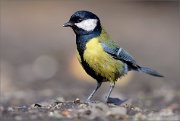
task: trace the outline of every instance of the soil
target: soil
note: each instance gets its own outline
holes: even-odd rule
[[[9,107],[1,106],[0,109],[0,113],[1,121],[11,121],[15,120],[19,121],[23,120],[44,121],[54,121],[58,120],[65,121],[76,121],[91,120],[102,121],[113,120],[111,121],[120,120],[172,120],[170,121],[176,120],[180,120],[180,107],[179,103],[173,103],[168,106],[168,107],[160,109],[161,110],[153,110],[146,108],[141,108],[137,106],[134,105],[127,100],[121,102],[123,103],[119,104],[116,104],[112,102],[107,104],[107,103],[102,102],[98,101],[94,102],[84,102],[79,99],[78,98],[73,101],[66,101],[64,98],[60,97],[59,98],[51,100],[45,101],[27,106],[13,107]],[[117,103],[117,98],[116,100],[112,98],[111,101],[115,100]],[[149,102],[144,102],[147,103]]]

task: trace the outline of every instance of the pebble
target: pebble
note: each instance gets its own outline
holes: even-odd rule
[[[59,111],[55,111],[53,112],[49,112],[48,116],[51,117],[59,119],[62,119],[64,116],[59,113]]]
[[[33,107],[42,107],[42,105],[36,103],[36,105],[35,103]]]
[[[134,120],[138,121],[141,120],[145,120],[147,117],[141,113],[137,113],[136,115],[135,113]]]
[[[74,103],[77,103],[75,104],[80,103],[80,99],[78,98],[77,97],[74,101]]]
[[[78,106],[81,108],[85,108],[89,105],[83,103]]]
[[[8,107],[7,110],[11,112],[15,110],[11,107]]]

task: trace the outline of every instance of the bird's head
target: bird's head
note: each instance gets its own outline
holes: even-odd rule
[[[101,32],[101,26],[99,18],[93,13],[88,11],[78,11],[76,12],[71,16],[69,21],[62,26],[67,27],[71,27],[74,31],[76,35],[86,35],[91,34],[95,32]]]

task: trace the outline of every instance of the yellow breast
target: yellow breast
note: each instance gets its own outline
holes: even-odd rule
[[[100,43],[99,44],[98,38],[93,38],[86,44],[86,48],[84,52],[83,58],[96,73],[96,74],[100,75],[110,81],[116,81],[119,76],[123,74],[123,72],[124,64],[120,61],[115,59],[110,55],[106,53],[103,49],[103,48]]]

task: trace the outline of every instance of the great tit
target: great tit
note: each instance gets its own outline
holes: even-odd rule
[[[112,40],[107,33],[103,28],[101,25],[100,19],[93,13],[88,11],[78,11],[76,12],[71,16],[69,21],[62,26],[67,27],[71,27],[76,35],[77,55],[79,61],[86,72],[97,81],[97,83],[96,87],[86,100],[90,101],[93,96],[99,88],[103,82],[109,81],[110,83],[110,88],[108,92],[108,94],[106,98],[106,102],[108,102],[108,100],[115,85],[115,83],[118,79],[126,74],[130,71],[134,71],[143,72],[150,75],[158,77],[163,77],[163,75],[162,75],[156,71],[150,68],[144,67],[138,65],[135,60],[127,51],[120,47],[113,41]]]

